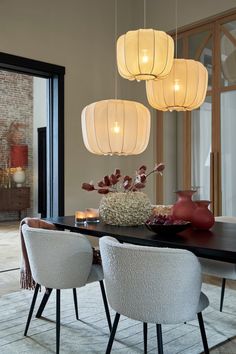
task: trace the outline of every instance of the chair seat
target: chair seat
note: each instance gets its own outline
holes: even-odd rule
[[[87,283],[90,283],[95,281],[99,281],[103,280],[104,276],[103,274],[103,270],[101,265],[94,264],[93,266],[92,264],[91,270],[89,276],[87,280]]]
[[[234,280],[236,280],[236,269],[235,264],[228,263],[219,261],[201,258],[199,258],[202,268],[202,273],[215,276],[229,279]]]

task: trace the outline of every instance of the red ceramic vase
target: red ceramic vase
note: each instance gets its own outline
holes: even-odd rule
[[[208,208],[210,201],[206,200],[200,200],[202,201],[197,201],[195,202],[197,207],[196,208],[194,211],[192,219],[192,225],[197,228],[200,229],[207,230],[211,228],[214,224],[215,221],[214,216],[210,210]]]
[[[193,190],[185,190],[181,191],[176,191],[178,198],[177,202],[173,205],[171,213],[174,218],[176,219],[180,219],[184,220],[189,221],[191,222],[192,220],[193,213],[196,207],[196,203],[192,201],[192,198],[193,194],[197,191]]]

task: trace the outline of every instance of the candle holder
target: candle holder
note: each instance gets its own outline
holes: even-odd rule
[[[82,224],[86,223],[86,216],[85,212],[81,211],[76,211],[75,214],[75,223],[78,224]]]
[[[86,221],[88,223],[98,223],[99,221],[99,213],[97,209],[89,208],[88,207],[85,211]]]

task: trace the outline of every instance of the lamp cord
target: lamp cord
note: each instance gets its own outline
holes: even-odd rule
[[[175,0],[175,27],[176,25],[175,34],[175,49],[176,59],[178,56],[178,42],[177,38],[178,34],[178,28],[177,30],[178,26],[178,0]]]
[[[114,34],[115,52],[116,54],[116,48],[117,32],[118,25],[117,22],[117,0],[115,0],[115,14],[114,29],[115,33]],[[114,65],[115,73],[115,99],[117,99],[117,90],[118,92],[117,87],[118,83],[117,72],[116,57],[115,59],[115,67]]]
[[[144,5],[144,22],[143,20],[144,30],[146,27],[146,0],[144,0],[143,7]]]

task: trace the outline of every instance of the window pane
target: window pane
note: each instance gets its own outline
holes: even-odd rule
[[[192,135],[192,187],[197,189],[197,192],[195,196],[196,199],[201,199],[210,200],[210,163],[211,141],[211,117],[212,111],[211,96],[207,96],[206,100],[202,106],[198,110],[192,111],[191,115]]]
[[[236,91],[232,91],[228,92],[221,93],[221,146],[222,158],[221,162],[222,166],[221,168],[222,174],[222,215],[227,215],[229,216],[236,215],[236,191],[235,187],[236,173],[235,155],[236,147],[236,140],[235,136],[236,128]]]
[[[228,36],[223,32],[221,32],[221,86],[230,86],[236,84],[236,47],[234,42],[233,40],[234,38],[236,42],[236,21],[233,21],[223,25],[223,28],[227,31],[228,35]]]
[[[199,61],[207,68],[208,72],[208,90],[212,90],[212,35],[208,40],[207,39],[210,33],[209,31],[205,31],[191,36],[189,38],[189,58]],[[206,39],[207,41],[206,43],[205,44]]]

